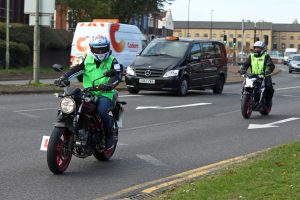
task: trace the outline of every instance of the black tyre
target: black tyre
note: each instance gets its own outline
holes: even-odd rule
[[[213,89],[213,93],[217,94],[221,94],[223,90],[225,82],[225,81],[224,77],[221,76],[217,79],[216,84]]]
[[[182,78],[179,85],[177,92],[177,95],[180,96],[186,96],[188,92],[188,88],[189,88],[188,82],[186,78]]]
[[[72,151],[69,150],[69,145],[71,141],[71,136],[67,129],[63,128],[57,128],[56,126],[52,132],[48,145],[47,154],[47,161],[49,169],[55,174],[62,174],[68,167],[72,157]]]
[[[135,88],[130,88],[132,87],[128,88],[127,88],[129,93],[134,94],[138,94],[139,92],[139,90]]]
[[[271,105],[267,106],[266,104],[264,107],[264,109],[259,111],[261,115],[267,115],[271,112],[272,106],[272,102]]]
[[[101,161],[108,161],[113,155],[116,149],[118,140],[118,128],[115,128],[114,137],[114,142],[113,146],[109,149],[105,150],[102,150],[100,151],[95,148],[93,152],[94,157],[98,160]]]
[[[252,113],[251,97],[251,95],[249,94],[244,94],[242,95],[241,104],[241,110],[242,116],[246,119],[250,118],[250,117]]]

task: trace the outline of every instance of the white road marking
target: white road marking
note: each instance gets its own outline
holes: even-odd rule
[[[143,96],[145,95],[121,95],[118,97],[138,97]]]
[[[300,118],[298,118],[292,117],[294,118],[290,118],[274,122],[265,124],[249,124],[248,129],[255,129],[266,128],[279,127],[275,125],[278,124],[279,124],[292,121],[297,120],[299,120]]]
[[[51,110],[57,109],[57,107],[55,108],[47,108],[35,109],[21,110],[12,111],[18,113],[20,112],[24,112],[37,111]]]
[[[182,121],[169,121],[171,122],[161,123],[151,124],[143,126],[135,127],[131,128],[121,129],[119,130],[126,131],[127,131],[139,129],[152,127],[157,126],[166,125],[175,123],[184,122]]]
[[[18,114],[26,116],[32,118],[40,118],[40,116],[27,113],[25,113],[19,112]]]
[[[300,97],[300,96],[292,95],[282,95],[280,96],[287,97]]]
[[[284,90],[295,89],[300,88],[300,86],[296,86],[292,87],[280,88],[275,89],[278,90]]]
[[[156,166],[166,166],[166,164],[150,155],[148,155],[136,154],[136,156],[143,160],[144,160],[149,163]]]
[[[194,104],[179,105],[177,106],[164,107],[158,106],[139,106],[136,108],[137,110],[144,109],[163,109],[161,110],[166,109],[180,108],[185,107],[192,107],[196,106],[209,105],[213,103],[196,103]]]

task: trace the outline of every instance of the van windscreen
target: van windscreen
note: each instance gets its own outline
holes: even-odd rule
[[[187,42],[174,41],[160,40],[154,40],[149,43],[149,44],[143,51],[141,54],[141,56],[167,56],[180,58],[184,57],[185,54],[189,46],[189,43]]]

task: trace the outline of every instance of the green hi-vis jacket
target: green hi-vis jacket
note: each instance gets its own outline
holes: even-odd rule
[[[94,61],[94,57],[90,54],[86,56],[84,64],[85,68],[83,76],[83,87],[85,88],[92,87],[93,85],[93,81],[98,78],[102,77],[104,73],[105,72],[111,69],[112,63],[114,59],[114,57],[110,55],[108,58],[101,62],[100,66],[97,68],[96,64]],[[110,90],[112,91],[95,91],[94,90],[93,95],[98,96],[103,96],[108,97],[111,101],[116,91],[114,90]],[[108,84],[109,80],[109,77],[105,77],[95,81],[95,86],[97,86],[101,84]]]
[[[255,57],[254,54],[251,54],[251,72],[252,74],[263,75],[265,71],[266,68],[265,64],[264,66],[266,54],[264,53],[263,55],[259,57]]]

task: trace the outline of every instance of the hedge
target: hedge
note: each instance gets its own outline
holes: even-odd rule
[[[31,50],[30,49],[27,45],[22,43],[11,42],[9,43],[10,47],[10,67],[15,67],[28,66],[28,65],[30,62],[31,58],[30,54]],[[6,51],[6,41],[2,40],[0,40],[0,66],[4,68],[5,67]]]
[[[58,30],[47,27],[40,26],[40,48],[41,50],[46,49],[66,49],[70,47],[72,42],[73,34],[70,32],[63,30]],[[11,24],[12,26],[10,29],[10,41],[11,41],[28,44],[27,45],[31,48],[29,49],[33,49],[33,44],[34,28],[35,27],[22,24]],[[0,39],[5,40],[6,36],[6,24],[4,23],[0,23]]]

